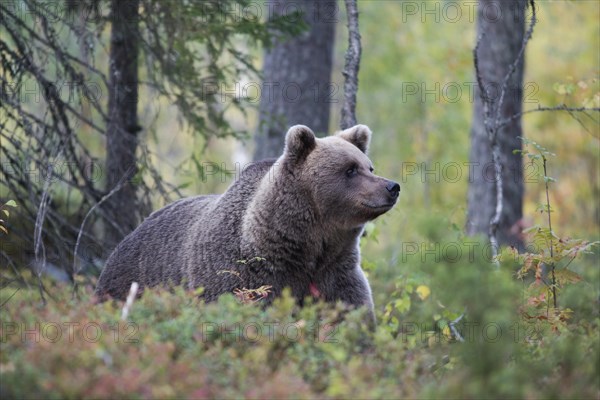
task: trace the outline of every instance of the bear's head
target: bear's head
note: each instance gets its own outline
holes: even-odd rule
[[[299,187],[326,222],[338,228],[356,228],[390,210],[396,202],[401,188],[397,183],[375,175],[372,164],[367,154],[372,133],[366,125],[357,125],[327,138],[316,138],[312,130],[302,125],[295,125],[287,131],[284,154],[280,160]]]

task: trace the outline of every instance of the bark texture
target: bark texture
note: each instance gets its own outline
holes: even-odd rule
[[[478,36],[483,35],[478,50],[480,78],[488,93],[487,107],[493,111],[489,114],[495,118],[504,80],[512,64],[517,60],[525,35],[525,20],[526,0],[481,0],[478,9]],[[485,127],[485,105],[480,95],[476,92],[471,136],[470,162],[474,165],[469,177],[467,229],[468,234],[487,234],[496,208],[496,179],[489,137]],[[513,150],[522,148],[521,143],[518,137],[523,136],[520,118],[516,118],[497,131],[496,142],[498,146],[502,171],[503,203],[502,212],[498,227],[497,236],[499,244],[510,245],[522,248],[521,225],[524,189],[522,159],[521,154],[513,154]],[[522,58],[515,66],[515,70],[507,83],[505,94],[498,113],[499,119],[505,119],[522,112],[524,63]]]
[[[290,126],[298,124],[306,125],[321,136],[329,131],[330,107],[339,89],[331,83],[331,77],[333,62],[333,48],[338,10],[336,1],[300,0],[283,0],[271,4],[272,12],[280,15],[302,10],[304,20],[310,29],[296,37],[280,41],[265,52],[263,71],[263,82],[259,112],[259,126],[255,137],[256,149],[254,155],[255,160],[279,156],[282,153],[286,131]]]
[[[106,190],[110,191],[118,185],[124,176],[128,178],[123,183],[121,189],[114,193],[106,203],[106,209],[116,224],[106,224],[105,237],[109,244],[115,244],[136,227],[139,221],[139,209],[137,205],[136,186],[130,179],[136,172],[136,150],[138,146],[138,134],[141,129],[138,124],[137,111],[138,98],[139,10],[139,0],[111,0],[111,40],[109,74],[108,124],[106,134]]]

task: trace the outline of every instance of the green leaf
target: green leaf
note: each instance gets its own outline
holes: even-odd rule
[[[177,189],[184,189],[188,187],[193,183],[191,182],[185,182],[187,183],[183,183],[177,186]]]
[[[2,211],[6,216],[7,218],[10,217],[10,214],[8,210],[6,209],[2,209]]]
[[[411,301],[409,297],[408,296],[404,296],[394,301],[394,306],[400,313],[405,312],[409,310],[411,306]]]
[[[9,200],[8,202],[3,205],[6,206],[17,208],[17,204],[15,200]]]

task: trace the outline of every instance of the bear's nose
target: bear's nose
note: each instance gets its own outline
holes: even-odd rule
[[[392,197],[395,198],[399,196],[400,189],[400,185],[398,183],[391,181],[389,181],[386,187],[386,188]]]

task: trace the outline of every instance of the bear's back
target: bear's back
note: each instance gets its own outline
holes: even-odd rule
[[[185,198],[170,204],[154,212],[119,244],[108,259],[97,286],[96,293],[122,299],[127,295],[132,282],[138,282],[141,287],[151,287],[163,283],[178,285],[185,281],[194,287],[209,285],[219,292],[226,291],[232,287],[231,280],[216,273],[240,259],[239,248],[242,218],[246,209],[262,179],[276,160],[265,160],[249,165],[223,195],[207,195]]]

